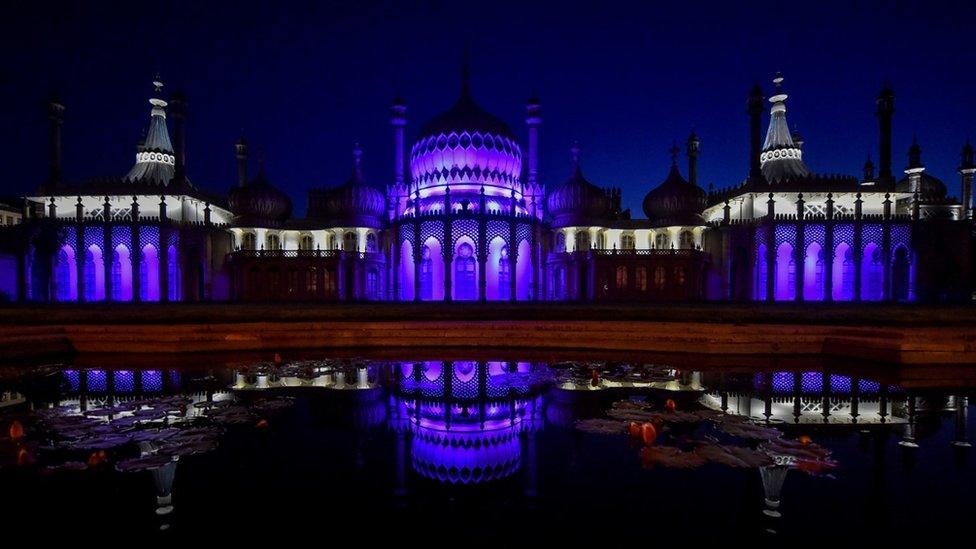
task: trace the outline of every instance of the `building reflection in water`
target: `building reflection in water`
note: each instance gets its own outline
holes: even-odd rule
[[[257,392],[285,393],[306,387],[305,397],[325,401],[357,438],[356,463],[363,468],[361,442],[369,431],[385,423],[395,440],[393,499],[405,505],[413,476],[449,486],[467,486],[513,478],[520,472],[524,494],[531,499],[538,494],[536,436],[545,422],[557,428],[572,427],[574,420],[600,416],[612,400],[641,394],[676,399],[683,406],[703,406],[773,425],[793,436],[810,433],[821,439],[852,434],[873,441],[874,473],[883,479],[885,440],[894,435],[906,456],[906,466],[910,466],[917,448],[947,420],[953,421],[951,443],[958,456],[968,448],[968,399],[964,394],[918,393],[859,377],[825,372],[724,373],[656,368],[652,375],[645,369],[618,376],[552,375],[549,365],[528,362],[472,361],[373,362],[336,360],[277,365],[265,363],[235,370],[215,369],[198,376],[177,370],[71,369],[59,372],[59,398],[42,403],[5,387],[0,404],[67,407],[79,413],[151,396],[178,394],[189,398],[186,415],[189,420],[201,415],[206,406],[195,404],[227,400]],[[775,457],[775,463],[757,470],[763,491],[762,513],[770,522],[766,531],[777,532],[786,481],[795,465],[788,456]],[[174,461],[151,471],[156,492],[155,512],[166,529],[174,509],[173,486],[179,461]],[[150,442],[143,442],[142,454],[154,452]]]

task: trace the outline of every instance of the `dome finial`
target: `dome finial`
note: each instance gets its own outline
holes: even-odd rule
[[[579,141],[574,141],[570,148],[571,156],[572,161],[574,170],[578,170],[580,165],[580,155],[581,149]]]
[[[782,82],[784,81],[784,77],[783,77],[781,72],[777,70],[775,77],[773,78],[773,82],[777,90],[781,88]]]
[[[359,142],[355,142],[353,149],[353,158],[354,162],[353,173],[355,179],[360,180],[362,179],[361,164],[361,160],[363,152],[360,146]]]
[[[154,91],[158,93],[161,92],[164,85],[161,78],[160,74],[157,70],[154,79],[152,83],[154,87]]]
[[[676,140],[670,149],[670,152],[672,161],[672,165],[677,165],[677,161],[679,153],[680,153],[680,149],[677,145]]]

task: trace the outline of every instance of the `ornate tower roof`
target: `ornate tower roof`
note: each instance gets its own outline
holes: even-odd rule
[[[326,219],[331,225],[339,227],[363,227],[378,228],[385,209],[385,201],[382,192],[364,181],[361,165],[362,151],[357,142],[353,151],[353,169],[350,177],[344,184],[328,189],[316,189],[309,192],[309,218]]]
[[[643,210],[654,227],[679,226],[693,226],[704,225],[704,219],[701,212],[705,209],[706,195],[703,189],[696,185],[688,182],[682,177],[678,168],[677,161],[679,150],[676,145],[671,149],[672,163],[668,176],[661,184],[646,195],[643,202]]]
[[[136,162],[126,177],[131,181],[137,181],[141,180],[162,185],[166,185],[173,179],[175,171],[175,155],[167,127],[165,109],[168,103],[164,100],[155,97],[148,100],[152,106],[150,122],[145,140],[137,149]],[[156,95],[162,90],[163,84],[158,77],[153,83]]]
[[[263,166],[263,162],[259,160],[259,167],[257,177],[242,186],[236,186],[229,192],[228,205],[234,216],[234,224],[238,226],[253,227],[280,227],[285,220],[289,218],[292,212],[292,204],[288,195],[276,188],[266,177]]]
[[[553,218],[553,227],[580,226],[599,224],[604,221],[610,206],[610,201],[605,191],[585,178],[580,167],[580,149],[578,145],[574,145],[571,150],[573,164],[570,176],[564,183],[553,190],[550,194],[547,201],[548,211]]]
[[[766,180],[773,183],[804,177],[810,174],[802,159],[802,150],[791,135],[786,118],[786,107],[785,102],[788,97],[781,89],[783,78],[778,72],[773,81],[777,92],[768,100],[772,105],[770,112],[770,121],[760,159],[762,172]]]

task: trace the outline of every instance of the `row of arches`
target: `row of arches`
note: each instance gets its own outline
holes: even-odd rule
[[[419,290],[419,299],[425,301],[443,301],[449,294],[451,299],[459,301],[478,300],[481,292],[481,266],[476,243],[471,237],[461,236],[455,241],[451,265],[445,265],[441,242],[436,237],[429,237],[420,248],[420,257],[415,266],[413,247],[408,239],[401,242],[400,251],[398,291],[400,300],[414,300],[415,287]],[[515,298],[521,300],[530,299],[530,282],[532,275],[530,256],[531,248],[527,240],[522,240],[519,244],[517,257],[513,254],[506,240],[500,236],[489,240],[485,256],[484,283],[485,299],[491,301],[512,299],[512,276],[516,277]],[[446,271],[451,268],[450,285],[448,289]],[[415,285],[415,276],[420,278]]]
[[[832,261],[831,298],[835,301],[852,301],[858,299],[856,295],[857,259],[852,246],[848,243],[842,242],[835,246],[833,257],[827,257],[823,246],[816,241],[808,245],[802,254],[803,286],[799,291],[804,301],[820,301],[826,298],[826,261]],[[881,246],[871,241],[864,246],[860,261],[860,301],[880,301],[885,299],[885,273],[884,254]],[[773,300],[789,301],[797,298],[797,266],[794,245],[789,242],[782,242],[775,248],[772,268],[773,284]],[[894,247],[891,257],[890,297],[899,301],[911,300],[913,269],[911,255],[906,245],[899,244]],[[760,301],[766,299],[768,270],[766,257],[767,249],[765,243],[757,246],[755,288],[755,294]]]
[[[284,266],[274,265],[269,266],[253,265],[244,272],[243,291],[242,298],[252,300],[332,300],[341,298],[352,299],[378,300],[383,298],[382,270],[378,266],[372,265],[364,267],[352,264],[335,266],[307,265]]]
[[[108,254],[104,254],[101,246],[94,244],[85,248],[83,258],[78,257],[71,245],[63,245],[55,256],[53,266],[53,295],[57,301],[130,301],[134,300],[133,259],[129,247],[120,243]],[[167,289],[161,286],[161,264],[158,250],[153,244],[147,244],[142,247],[137,267],[139,279],[139,300],[148,302],[159,301],[164,290],[169,300],[178,300],[180,295],[180,265],[176,245],[167,247]],[[106,296],[106,260],[111,261],[109,272],[111,295]],[[83,295],[79,295],[78,264],[80,258],[83,262],[81,270]]]
[[[241,249],[246,250],[261,250],[276,251],[285,249],[281,233],[269,231],[264,235],[263,242],[259,243],[257,233],[251,230],[241,233]],[[360,238],[358,231],[350,230],[342,233],[341,238],[341,250],[349,252],[359,252]],[[311,251],[316,249],[315,238],[311,233],[301,233],[298,238],[298,250],[305,251]],[[373,232],[367,232],[365,236],[364,251],[371,253],[375,253],[379,251],[377,235]]]
[[[694,231],[689,228],[678,231],[677,236],[673,238],[669,231],[656,231],[649,234],[646,243],[647,249],[696,249],[696,239]],[[593,243],[592,232],[588,229],[578,229],[573,234],[573,251],[584,252],[593,249],[612,249],[616,244],[611,245],[608,241],[607,234],[601,231],[596,234],[596,241]],[[620,236],[620,250],[632,250],[637,249],[637,236],[632,233],[625,233]],[[558,231],[555,235],[554,250],[561,252],[567,250],[567,234],[563,231]]]

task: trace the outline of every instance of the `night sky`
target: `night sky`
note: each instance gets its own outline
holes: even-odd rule
[[[877,164],[877,128],[873,101],[886,78],[897,93],[894,127],[894,169],[903,170],[912,136],[917,133],[926,166],[958,196],[958,153],[968,135],[976,133],[976,103],[971,12],[954,2],[898,3],[851,2],[645,3],[365,2],[331,3],[167,2],[74,3],[58,6],[8,0],[0,10],[5,29],[0,35],[0,97],[4,195],[31,193],[46,176],[46,100],[55,89],[67,107],[64,135],[65,178],[69,181],[126,173],[134,161],[135,146],[148,122],[152,76],[159,70],[169,90],[183,89],[188,99],[188,174],[196,184],[224,193],[235,181],[234,142],[243,130],[254,151],[263,150],[268,178],[292,195],[299,216],[305,211],[305,189],[342,183],[350,174],[352,142],[362,143],[366,179],[382,187],[392,179],[392,141],[387,107],[398,92],[408,103],[408,143],[425,120],[453,105],[459,90],[460,61],[465,43],[469,44],[474,96],[483,107],[506,120],[525,143],[524,103],[535,89],[543,103],[540,170],[543,181],[550,189],[568,176],[570,143],[581,141],[584,172],[594,184],[622,186],[625,202],[639,218],[642,196],[666,177],[672,141],[682,143],[693,128],[701,138],[700,184],[724,187],[740,182],[749,169],[745,96],[757,78],[769,93],[774,72],[784,72],[789,122],[805,139],[804,158],[814,172],[858,174],[869,152]]]

